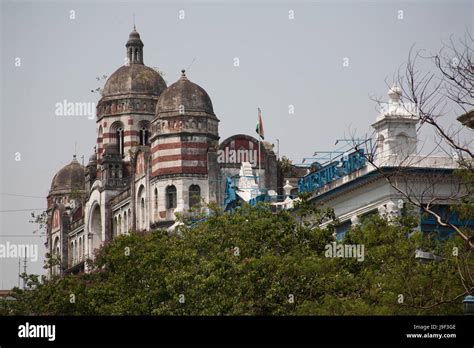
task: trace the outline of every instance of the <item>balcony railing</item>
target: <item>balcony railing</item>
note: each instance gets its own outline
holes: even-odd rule
[[[117,189],[123,189],[127,187],[129,183],[129,178],[108,178],[106,181],[106,185],[105,183],[106,188]]]
[[[398,166],[402,167],[425,168],[432,168],[451,169],[458,168],[459,166],[456,158],[452,157],[442,156],[429,156],[417,155],[405,156],[393,155],[391,156],[386,156],[376,160],[377,166]]]
[[[129,189],[125,190],[124,191],[120,193],[111,200],[111,205],[113,206],[116,204],[121,202],[129,197],[130,197],[131,193],[130,187]]]

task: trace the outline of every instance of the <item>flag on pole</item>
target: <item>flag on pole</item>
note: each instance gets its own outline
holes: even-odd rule
[[[263,123],[261,115],[261,110],[262,109],[258,108],[258,121],[256,125],[256,132],[263,140],[264,138],[264,134]]]

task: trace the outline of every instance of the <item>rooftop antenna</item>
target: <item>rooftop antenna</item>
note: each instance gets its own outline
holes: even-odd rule
[[[26,276],[27,264],[26,253],[27,255],[26,250],[26,245],[24,248],[25,252],[24,257],[24,274],[26,278]],[[23,280],[23,289],[26,289],[26,279],[25,277]]]
[[[18,288],[20,288],[21,271],[21,257],[19,257],[18,260]]]

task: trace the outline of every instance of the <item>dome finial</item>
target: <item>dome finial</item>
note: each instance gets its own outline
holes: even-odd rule
[[[394,102],[398,102],[400,100],[402,93],[402,91],[400,87],[399,88],[395,82],[390,89],[389,88],[388,94],[390,101]]]
[[[136,31],[135,18],[135,13],[133,13],[133,31]]]
[[[187,76],[186,75],[185,73],[186,71],[187,70],[183,69],[181,71],[183,77]]]

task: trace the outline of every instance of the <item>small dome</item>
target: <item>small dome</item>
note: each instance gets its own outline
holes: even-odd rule
[[[50,193],[60,193],[63,191],[70,191],[74,189],[79,190],[84,190],[85,176],[85,171],[82,165],[81,166],[74,156],[74,158],[72,162],[61,169],[53,178],[51,186]]]
[[[141,64],[132,64],[123,66],[118,69],[110,76],[105,84],[102,94],[104,96],[111,96],[127,94],[149,94],[159,96],[166,88],[166,83],[159,73],[153,69]]]
[[[215,116],[212,103],[210,97],[204,89],[198,85],[190,81],[186,76],[184,70],[182,70],[182,75],[180,79],[165,90],[160,97],[157,104],[157,113],[158,117],[179,115],[180,113],[197,112],[206,114],[209,116]]]
[[[150,94],[158,96],[166,89],[166,83],[157,71],[144,65],[143,60],[143,48],[144,46],[139,34],[134,27],[133,31],[129,34],[129,38],[126,44],[126,49],[128,64],[123,66],[118,69],[110,76],[105,84],[102,94],[104,97],[109,96],[113,96],[127,94]]]
[[[139,34],[136,30],[135,27],[132,32],[129,35],[129,39],[127,42],[126,47],[135,46],[139,46],[143,47],[144,46]]]
[[[89,157],[89,161],[87,166],[96,165],[97,163],[97,155],[98,154],[94,153]]]

